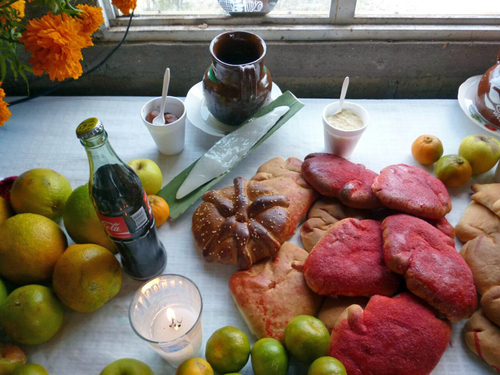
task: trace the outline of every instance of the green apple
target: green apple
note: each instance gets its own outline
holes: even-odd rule
[[[21,366],[11,375],[49,375],[48,371],[42,366],[38,364],[26,364]]]
[[[136,173],[139,177],[145,191],[147,195],[154,195],[158,193],[162,186],[163,180],[162,173],[158,165],[153,161],[149,159],[141,158],[143,159],[136,159],[132,160],[127,163]]]
[[[103,369],[100,375],[154,375],[154,373],[150,367],[143,362],[135,359],[124,358],[118,360],[111,363]]]
[[[6,298],[8,294],[7,289],[3,281],[0,278],[0,306]]]
[[[10,344],[11,343],[0,342],[0,375],[12,375],[15,370],[20,367],[27,362],[27,356],[25,352],[20,348],[16,345]]]
[[[463,139],[459,147],[459,155],[468,160],[471,165],[473,174],[479,174],[484,173],[493,168],[500,158],[500,142],[494,137],[487,135],[470,135]]]

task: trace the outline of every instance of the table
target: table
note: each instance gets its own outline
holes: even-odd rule
[[[0,177],[18,175],[27,170],[41,167],[53,169],[66,176],[74,188],[86,183],[89,177],[89,169],[86,155],[75,134],[76,127],[84,119],[95,116],[101,119],[109,135],[109,139],[118,155],[125,161],[137,158],[153,159],[161,168],[165,184],[212,146],[217,139],[202,132],[188,123],[186,134],[186,147],[181,154],[168,157],[160,154],[139,116],[140,108],[150,97],[44,97],[11,107],[12,116],[10,121],[0,129]],[[128,357],[139,359],[150,365],[157,375],[175,374],[175,370],[166,363],[132,332],[128,319],[128,307],[133,294],[141,284],[124,275],[123,287],[119,294],[98,311],[88,314],[78,313],[66,309],[63,327],[54,338],[43,344],[27,348],[30,362],[43,364],[52,375],[79,375],[98,374],[109,363],[119,358]],[[410,153],[411,143],[421,134],[434,134],[442,140],[445,154],[457,153],[460,142],[466,135],[484,133],[462,113],[457,100],[352,100],[366,108],[372,119],[350,160],[363,164],[376,172],[388,165],[402,163],[417,165]],[[254,341],[230,295],[227,285],[235,267],[205,263],[195,247],[191,236],[190,223],[196,203],[182,217],[159,228],[159,235],[167,250],[168,262],[165,273],[181,273],[190,278],[199,286],[204,300],[203,323],[203,344],[216,329],[228,325],[239,327]],[[308,153],[323,151],[322,108],[330,102],[324,99],[302,99],[305,107],[217,184],[216,188],[230,185],[235,176],[250,178],[261,164],[274,157],[297,157],[303,159]],[[450,345],[432,375],[459,374],[488,374],[494,371],[467,349],[462,337],[463,322],[455,324]],[[446,217],[455,226],[470,200],[470,183],[463,187],[450,189],[454,210]],[[474,179],[470,182],[488,183],[493,181],[493,170]],[[288,374],[306,374],[306,367],[293,362]],[[250,361],[241,374],[252,374]],[[301,244],[297,232],[290,242]],[[428,172],[432,173],[432,167],[424,167]],[[457,240],[457,250],[462,245]]]

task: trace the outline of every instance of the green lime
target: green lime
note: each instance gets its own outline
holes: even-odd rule
[[[0,325],[8,336],[18,343],[30,345],[34,345],[42,343],[53,337],[60,328],[63,321],[63,307],[61,303],[50,289],[46,287],[38,285],[26,285],[15,290],[8,296],[0,307]]]
[[[254,345],[251,352],[252,357],[251,359],[253,370],[255,375],[286,375],[288,368],[288,356],[284,347],[278,340],[271,338],[264,338],[257,341]]]
[[[0,306],[7,297],[8,295],[7,289],[3,281],[0,278]]]
[[[346,370],[344,366],[340,361],[335,358],[327,356],[325,356],[317,359],[312,363],[308,371],[307,375],[347,375]]]
[[[436,177],[440,180],[447,186],[452,187],[456,187],[461,186],[467,183],[470,179],[472,175],[473,171],[470,164],[466,159],[461,156],[457,155],[446,155],[439,159],[435,166],[435,173]]]
[[[25,364],[17,369],[12,375],[49,375],[48,371],[42,366],[38,364]]]
[[[222,374],[236,372],[242,369],[248,361],[250,353],[250,343],[247,335],[236,327],[226,326],[215,331],[208,340],[206,346],[206,358],[215,371]]]
[[[286,349],[300,362],[309,363],[320,357],[327,355],[330,345],[330,336],[328,330],[322,321],[312,316],[300,315],[291,320],[286,327],[284,337]]]

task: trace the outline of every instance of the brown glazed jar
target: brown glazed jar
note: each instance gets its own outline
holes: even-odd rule
[[[264,64],[264,59],[266,52],[266,44],[262,38],[252,33],[240,31],[222,33],[214,38],[210,45],[210,51],[212,58],[212,63],[205,72],[203,79],[203,91],[207,106],[211,114],[220,121],[228,125],[239,125],[256,113],[263,105],[270,101],[272,82],[271,76]]]
[[[478,91],[474,101],[477,111],[492,125],[500,129],[500,52],[499,54],[496,65],[492,66],[483,76],[480,81],[478,87]]]

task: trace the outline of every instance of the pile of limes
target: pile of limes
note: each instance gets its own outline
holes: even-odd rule
[[[310,365],[308,375],[346,375],[346,371],[341,362],[334,358],[327,356],[330,345],[330,335],[324,323],[312,316],[301,315],[296,317],[289,322],[285,330],[284,339],[284,347],[280,341],[273,338],[263,338],[257,341],[252,348],[246,334],[236,327],[228,326],[216,330],[209,339],[206,346],[206,360],[202,358],[192,358],[181,364],[175,375],[213,375],[214,371],[220,374],[235,375],[247,364],[250,356],[254,375],[286,375],[289,365],[289,354],[302,363]]]
[[[494,137],[487,135],[471,135],[464,138],[460,144],[457,154],[452,154],[443,156],[443,147],[442,143],[436,136],[430,135],[422,135],[413,142],[411,150],[414,157],[420,164],[427,165],[435,164],[435,173],[436,177],[449,187],[458,187],[464,185],[470,180],[471,176],[484,173],[492,169],[497,163],[500,158],[500,142]]]

